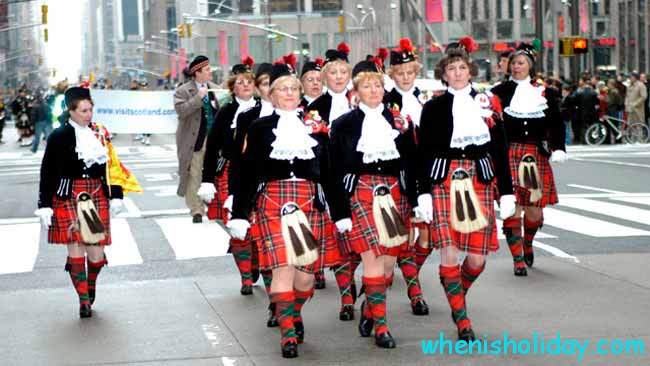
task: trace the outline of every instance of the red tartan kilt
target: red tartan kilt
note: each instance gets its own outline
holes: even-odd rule
[[[445,181],[434,186],[432,191],[434,219],[429,226],[430,239],[436,249],[454,246],[462,251],[475,254],[486,255],[490,252],[496,252],[499,247],[497,236],[496,219],[494,207],[495,191],[495,181],[488,185],[478,182],[473,160],[451,160],[448,174]],[[471,175],[475,192],[481,205],[481,209],[488,222],[486,227],[478,231],[470,233],[461,233],[453,229],[451,221],[451,202],[450,189],[452,172],[461,167]]]
[[[337,239],[337,229],[335,225],[332,221],[328,213],[324,212],[322,216],[324,221],[324,236],[321,240],[321,249],[319,255],[317,270],[323,270],[327,268],[340,265],[349,260],[340,246],[340,242]]]
[[[397,178],[395,177],[375,175],[362,175],[359,180],[354,193],[350,200],[352,227],[351,231],[341,235],[342,243],[347,253],[356,253],[360,254],[367,251],[372,250],[375,256],[385,255],[397,257],[404,248],[408,247],[408,240],[403,244],[391,248],[387,248],[379,244],[379,237],[374,220],[372,209],[373,205],[373,191],[375,187],[381,184],[387,185],[391,190],[391,194],[398,210],[407,229],[410,225],[410,209],[406,197],[401,194]]]
[[[230,162],[226,162],[221,176],[215,177],[214,184],[217,192],[215,194],[213,199],[208,206],[207,215],[208,219],[213,220],[221,220],[225,224],[228,218],[228,210],[224,209],[223,206],[228,196],[228,171]]]
[[[510,169],[516,197],[517,204],[522,206],[543,207],[559,203],[553,172],[548,157],[539,153],[537,146],[533,144],[515,143],[510,143],[509,158],[510,156]],[[519,185],[518,169],[523,156],[529,154],[535,156],[540,177],[541,182],[543,183],[542,198],[534,203],[530,203],[530,192],[524,187]]]
[[[313,234],[320,243],[321,247],[330,248],[336,248],[328,241],[333,240],[328,235],[328,227],[325,214],[317,210],[314,205],[316,194],[316,185],[309,181],[297,181],[284,180],[269,182],[261,193],[258,203],[257,224],[260,237],[259,251],[260,255],[260,267],[265,270],[271,270],[277,268],[288,266],[287,257],[282,231],[280,211],[282,206],[289,202],[294,202],[300,207],[309,221]],[[313,264],[297,268],[302,271],[312,273],[319,265],[320,258]],[[336,258],[336,254],[330,254],[330,258]]]
[[[76,198],[79,193],[83,192],[87,192],[92,196],[93,202],[104,225],[106,230],[106,238],[96,245],[106,246],[111,244],[109,202],[103,190],[101,180],[97,179],[74,179],[72,185],[72,196],[68,199],[60,199],[54,196],[52,208],[53,212],[52,223],[48,230],[48,242],[55,244],[83,244],[78,229],[78,223],[76,209]]]

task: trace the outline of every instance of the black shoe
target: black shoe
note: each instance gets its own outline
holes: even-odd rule
[[[94,304],[95,298],[95,293],[96,295],[95,289],[88,289],[88,294],[91,305]]]
[[[240,290],[241,295],[246,295],[244,296],[252,295],[253,293],[253,289],[252,285],[245,284],[244,286],[243,284]]]
[[[429,310],[428,306],[424,300],[425,299],[420,299],[411,305],[413,314],[415,315],[422,316],[427,315],[429,314]]]
[[[283,358],[294,358],[298,357],[298,347],[296,343],[292,341],[290,341],[281,347],[282,353]]]
[[[315,280],[314,288],[319,290],[327,288],[326,287],[326,282],[324,277],[317,277]]]
[[[383,348],[391,349],[396,347],[396,344],[393,338],[390,333],[391,332],[385,332],[378,335],[375,335],[375,343],[378,347]]]
[[[341,309],[339,316],[340,321],[350,321],[354,319],[354,306],[352,305],[344,305]]]
[[[514,275],[518,277],[522,277],[527,276],[527,271],[526,267],[521,267],[519,268],[515,268],[514,271]]]
[[[298,342],[298,344],[302,344],[304,340],[304,326],[303,322],[297,321],[294,322],[294,327]]]
[[[533,266],[534,258],[534,253],[529,253],[531,254],[524,254],[524,260],[525,264],[529,267],[531,267]]]
[[[252,279],[253,284],[257,283],[257,280],[258,282],[260,275],[260,273],[259,269],[254,269],[251,271]]]
[[[195,223],[202,223],[202,215],[200,214],[197,214],[193,215],[193,217],[192,222]]]
[[[459,340],[462,340],[467,342],[468,343],[475,340],[475,336],[473,330],[470,328],[464,328],[466,329],[459,330],[458,335]]]
[[[358,327],[359,332],[361,337],[370,337],[371,334],[374,327],[374,319],[372,318],[368,318],[363,315],[364,311],[364,309],[367,305],[366,301],[364,300],[361,306],[361,318]]]
[[[267,327],[271,328],[272,327],[277,327],[279,324],[276,317],[275,316],[274,311],[275,313],[275,305],[274,303],[270,303],[268,308],[269,312],[269,317],[267,321]]]
[[[356,303],[356,301],[358,297],[358,295],[363,294],[365,287],[362,285],[360,293],[357,293],[356,283],[352,283],[350,287],[350,289],[351,295],[353,299],[353,303]]]
[[[80,318],[88,318],[92,317],[92,313],[91,306],[87,304],[83,304],[80,306],[80,310],[79,312]]]

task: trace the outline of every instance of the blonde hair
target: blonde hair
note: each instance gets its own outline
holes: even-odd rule
[[[322,68],[322,73],[327,73],[332,66],[337,65],[343,65],[347,68],[350,73],[352,72],[352,65],[342,60],[338,59],[336,59],[325,64]]]
[[[359,84],[367,79],[375,79],[379,81],[381,84],[383,88],[384,84],[384,81],[383,76],[381,73],[377,72],[363,71],[364,72],[359,72],[353,79],[353,86],[354,90],[358,90],[358,88]]]
[[[293,80],[298,86],[300,90],[300,94],[301,92],[302,94],[303,88],[301,83],[295,75],[291,74],[292,75],[285,75],[280,77],[273,81],[273,82],[270,86],[270,90],[269,94],[272,94],[278,85],[282,82],[286,80]]]
[[[255,78],[253,74],[249,72],[245,72],[247,73],[240,73],[232,75],[227,79],[226,84],[227,87],[232,95],[234,95],[234,86],[238,78],[241,76],[245,79],[247,79],[253,83],[255,82]]]
[[[411,61],[411,62],[401,64],[391,65],[387,71],[387,75],[392,79],[393,78],[393,74],[397,72],[400,68],[408,66],[409,67],[413,67],[416,75],[420,73],[423,66],[419,62],[415,61]]]

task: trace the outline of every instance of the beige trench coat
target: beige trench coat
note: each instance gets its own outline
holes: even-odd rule
[[[625,104],[625,108],[627,113],[627,120],[630,122],[645,122],[645,115],[644,104],[647,98],[647,93],[645,85],[640,81],[636,81],[635,83],[630,85],[627,89]]]
[[[178,172],[179,176],[179,183],[177,191],[178,196],[183,197],[186,192],[192,158],[197,137],[200,128],[203,103],[202,99],[198,95],[198,90],[195,81],[191,80],[180,86],[176,90],[174,94],[174,107],[178,116],[179,121],[176,133],[176,141],[179,166]],[[213,108],[213,116],[218,108],[218,103],[215,96],[211,96]],[[216,84],[209,82],[208,89],[215,89],[219,87]]]

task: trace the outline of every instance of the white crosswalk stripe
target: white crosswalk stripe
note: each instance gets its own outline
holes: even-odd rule
[[[41,231],[41,227],[40,223],[25,223],[27,224],[5,225],[0,225],[0,274],[19,273],[32,271],[39,251],[39,244]]]
[[[113,244],[107,247],[105,251],[111,266],[131,265],[136,264],[142,264],[143,260],[134,237],[128,224],[127,219],[119,218],[115,218],[111,220],[111,238]]]
[[[185,216],[180,218],[163,218],[154,220],[160,227],[173,250],[178,260],[221,256],[226,254],[228,247],[228,242],[229,236],[218,224],[205,222],[201,224],[194,224]]]

